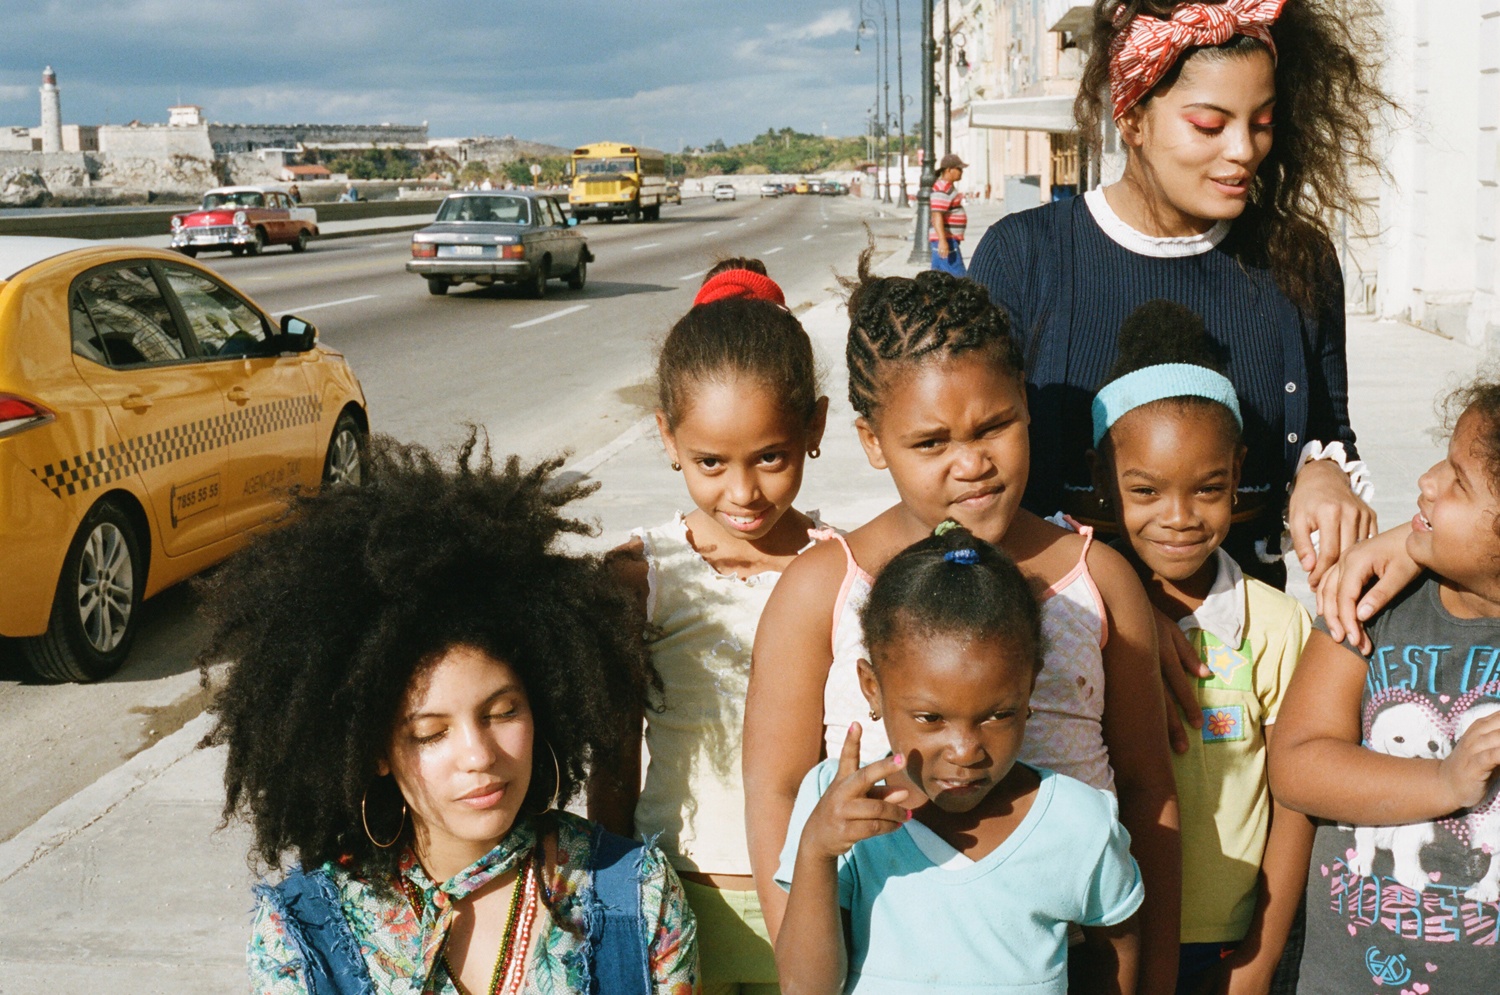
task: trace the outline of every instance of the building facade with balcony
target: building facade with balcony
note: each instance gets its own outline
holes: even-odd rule
[[[1082,156],[1071,109],[1087,52],[1091,5],[1059,0],[940,0],[935,7],[934,32],[938,48],[937,85],[942,94],[946,70],[952,134],[945,134],[941,95],[936,123],[938,150],[955,152],[970,165],[960,186],[971,198],[1004,199],[1007,210],[1023,210],[1092,186],[1089,164]],[[944,9],[948,11],[949,50],[944,52]]]

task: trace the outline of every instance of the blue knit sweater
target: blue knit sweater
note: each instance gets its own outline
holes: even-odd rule
[[[1280,290],[1269,271],[1236,250],[1234,230],[1214,249],[1195,256],[1160,258],[1139,254],[1115,242],[1098,224],[1082,196],[1006,216],[988,229],[975,251],[969,273],[1009,315],[1024,350],[1031,411],[1031,472],[1024,505],[1042,515],[1070,506],[1069,491],[1087,490],[1091,482],[1085,454],[1092,447],[1090,401],[1117,357],[1117,337],[1124,320],[1140,304],[1159,297],[1179,302],[1203,316],[1209,335],[1228,352],[1228,376],[1236,387],[1245,422],[1243,439],[1248,449],[1240,491],[1267,510],[1258,520],[1236,525],[1225,548],[1248,568],[1254,539],[1279,536],[1282,512],[1298,456],[1307,441],[1343,441],[1351,459],[1356,457],[1348,414],[1342,274],[1330,247],[1321,307],[1315,311],[1299,308]]]

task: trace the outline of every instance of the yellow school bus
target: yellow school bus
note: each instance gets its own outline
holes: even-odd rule
[[[602,142],[576,148],[572,153],[570,167],[572,182],[569,199],[573,216],[581,220],[590,217],[607,220],[624,214],[631,222],[658,219],[665,192],[665,153],[658,150],[609,142]]]

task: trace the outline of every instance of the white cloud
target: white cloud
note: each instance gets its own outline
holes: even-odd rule
[[[849,8],[830,11],[810,24],[791,32],[790,37],[801,39],[819,39],[842,33],[852,32],[856,28],[853,16]]]

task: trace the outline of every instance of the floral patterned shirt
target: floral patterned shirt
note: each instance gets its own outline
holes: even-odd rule
[[[422,896],[420,919],[407,899],[386,897],[364,880],[337,864],[324,865],[341,898],[343,911],[358,941],[377,993],[395,995],[458,995],[457,987],[447,973],[441,953],[459,901],[514,868],[531,854],[537,836],[530,820],[522,820],[491,853],[444,883],[432,883],[409,848],[399,866],[412,894]],[[533,935],[522,992],[526,995],[556,995],[586,991],[583,895],[592,853],[592,824],[566,812],[557,814],[556,863],[549,886],[558,913],[580,932],[576,934],[561,927],[543,904]],[[657,847],[647,846],[641,863],[643,932],[647,948],[653,995],[699,995],[696,924],[677,876]],[[308,983],[282,917],[264,897],[257,908],[247,955],[252,992],[258,995],[309,995]]]

